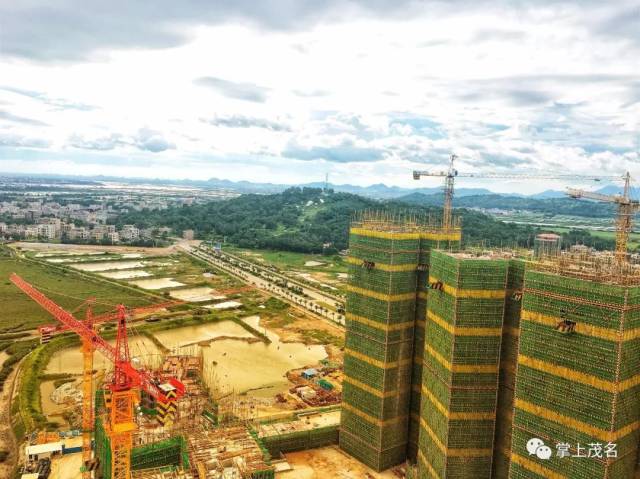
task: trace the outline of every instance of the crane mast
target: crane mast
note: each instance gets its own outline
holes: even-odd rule
[[[93,430],[94,418],[93,391],[93,356],[94,350],[91,342],[83,338],[82,341],[83,366],[83,378],[82,387],[83,391],[82,402],[82,446],[83,462],[84,468],[82,472],[83,479],[91,479],[92,452],[91,441],[91,431]],[[86,311],[85,324],[87,328],[93,330],[93,316],[91,303],[88,303]]]
[[[454,180],[457,172],[454,168],[454,162],[457,157],[456,155],[451,155],[450,160],[450,166],[445,178],[444,195],[443,222],[443,228],[446,230],[450,229],[454,218],[452,217],[453,211],[452,205],[454,192]]]
[[[622,264],[628,261],[627,252],[627,247],[629,236],[633,227],[634,214],[640,210],[640,202],[630,198],[630,187],[631,177],[629,171],[623,176],[624,182],[623,195],[608,195],[572,188],[568,188],[566,193],[571,197],[578,199],[583,198],[598,201],[617,204],[616,233],[616,245],[615,256],[617,264]]]

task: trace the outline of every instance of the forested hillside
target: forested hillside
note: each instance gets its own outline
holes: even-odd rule
[[[467,208],[476,207],[474,208],[517,210],[526,210],[534,212],[538,212],[551,217],[555,215],[570,215],[587,217],[610,218],[615,214],[613,204],[568,198],[555,198],[541,199],[513,196],[506,196],[494,194],[480,195],[454,197],[454,207]],[[422,206],[428,206],[441,205],[443,201],[443,194],[426,195],[419,193],[415,193],[398,198],[399,201]]]
[[[168,226],[179,232],[185,229],[194,229],[199,238],[225,238],[229,242],[241,247],[276,249],[303,252],[322,252],[325,244],[332,245],[325,252],[332,252],[348,248],[348,225],[353,212],[369,209],[411,210],[441,214],[441,208],[434,206],[418,206],[395,200],[382,202],[347,193],[324,192],[315,188],[291,188],[281,193],[269,195],[248,194],[230,200],[210,202],[206,204],[171,208],[163,211],[145,211],[129,213],[118,218],[118,224],[136,224],[140,227]],[[482,242],[490,246],[531,245],[533,238],[539,229],[529,226],[503,223],[476,211],[462,209],[455,211],[462,216],[463,238],[466,244],[478,244]],[[591,237],[587,231],[573,231],[567,235],[566,244],[584,243],[600,248],[611,248],[614,244],[609,240]]]

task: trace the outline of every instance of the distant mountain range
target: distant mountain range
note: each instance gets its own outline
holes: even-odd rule
[[[59,184],[67,182],[89,184],[93,182],[115,182],[129,184],[137,184],[168,185],[231,190],[240,193],[253,193],[264,194],[279,193],[293,186],[319,188],[325,188],[324,182],[314,182],[302,184],[289,184],[257,183],[246,181],[235,181],[213,178],[205,180],[180,180],[120,177],[112,176],[78,176],[47,174],[22,174],[0,173],[0,177],[19,179],[30,182],[39,180],[54,181]],[[338,192],[350,193],[377,199],[392,199],[404,197],[414,194],[429,195],[441,195],[442,187],[420,188],[406,188],[394,186],[388,186],[382,183],[365,186],[359,186],[347,184],[338,185],[329,183],[328,187]],[[455,193],[457,198],[488,195],[540,199],[566,198],[564,191],[550,190],[530,195],[524,195],[517,193],[497,193],[485,188],[456,188]],[[595,191],[605,194],[614,194],[621,193],[622,189],[615,185],[607,185]]]

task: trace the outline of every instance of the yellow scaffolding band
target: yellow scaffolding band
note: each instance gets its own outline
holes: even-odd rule
[[[342,408],[364,419],[368,422],[376,425],[382,427],[406,420],[409,417],[406,415],[400,416],[390,419],[384,421],[374,417],[352,406],[347,403],[343,402],[342,404]]]
[[[352,385],[369,393],[378,397],[383,398],[397,396],[400,391],[396,390],[384,392],[374,388],[351,377],[345,376],[342,381]]]
[[[420,233],[420,238],[423,239],[439,241],[461,241],[461,230],[455,230],[457,231],[446,233]]]
[[[516,338],[519,337],[520,333],[520,329],[516,327],[510,326],[503,326],[503,332],[507,334]]]
[[[495,420],[495,412],[451,412],[423,385],[421,389],[422,395],[428,399],[443,415],[451,420]]]
[[[350,292],[351,292],[383,301],[390,302],[414,300],[416,295],[413,292],[409,293],[398,294],[392,295],[382,293],[357,287],[351,285],[347,285],[345,289]]]
[[[403,323],[388,324],[375,321],[356,315],[349,313],[346,314],[346,319],[363,324],[367,326],[385,331],[395,331],[409,328],[414,326],[414,321],[401,322]]]
[[[448,448],[442,443],[433,430],[429,427],[424,418],[421,417],[420,422],[421,427],[427,432],[438,448],[446,455],[450,457],[489,457],[493,455],[493,449],[489,448],[485,448],[481,449],[477,448]]]
[[[536,474],[548,479],[567,479],[567,477],[563,475],[559,474],[552,470],[526,458],[512,452],[511,457],[511,461]]]
[[[353,350],[348,348],[344,348],[344,353],[357,359],[382,369],[390,369],[398,367],[404,365],[412,363],[412,359],[404,359],[399,361],[385,362],[374,359],[366,355]]]
[[[428,300],[428,292],[424,291],[419,291],[417,296],[418,296],[419,299]]]
[[[618,383],[606,380],[561,366],[524,355],[518,355],[518,363],[549,374],[584,384],[610,393],[623,392],[640,384],[640,373],[634,376]]]
[[[388,264],[375,262],[373,269],[379,270],[387,272],[398,272],[415,271],[418,265],[417,263],[411,264]],[[350,264],[360,266],[364,264],[364,260],[357,258],[351,257],[347,257],[345,261]]]
[[[444,292],[457,298],[464,299],[470,298],[477,299],[504,299],[506,296],[506,290],[483,290],[461,289],[456,288],[442,282]],[[435,283],[440,281],[437,277],[429,276],[429,283]]]
[[[367,237],[387,239],[403,240],[416,239],[420,239],[420,233],[416,232],[400,232],[378,231],[370,229],[354,227],[350,229],[350,234]]]
[[[453,335],[462,336],[502,336],[502,328],[482,328],[462,327],[454,326],[444,320],[430,310],[427,313],[427,318]]]
[[[428,461],[421,450],[418,450],[418,455],[420,460],[426,468],[429,473],[432,477],[438,479],[442,479]]]
[[[423,239],[439,241],[461,241],[461,230],[457,228],[449,231],[411,232],[402,232],[380,231],[367,228],[355,227],[350,228],[350,234],[367,237],[402,240],[409,239]]]
[[[430,346],[428,344],[425,349],[429,354],[431,356],[445,368],[454,373],[497,373],[499,368],[499,364],[491,365],[478,365],[452,364]]]
[[[442,453],[446,454],[447,449],[446,447],[440,440],[435,433],[427,424],[424,418],[422,416],[420,419],[420,426],[426,431],[438,448]]]
[[[424,320],[416,320],[415,322],[415,326],[424,329],[426,324],[426,321]]]
[[[636,421],[615,431],[609,431],[600,429],[583,422],[576,419],[561,415],[546,408],[516,398],[515,403],[515,408],[519,409],[542,418],[565,426],[592,436],[600,440],[608,442],[614,442],[636,430],[640,427],[640,421]]]
[[[575,332],[582,335],[594,337],[611,341],[626,341],[636,339],[640,337],[640,328],[637,328],[621,332],[615,329],[605,328],[587,324],[578,321],[575,326]],[[562,318],[526,310],[523,310],[521,316],[522,319],[541,324],[554,327],[564,319]]]

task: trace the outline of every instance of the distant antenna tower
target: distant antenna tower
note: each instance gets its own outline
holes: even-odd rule
[[[328,190],[328,188],[329,174],[328,171],[325,175],[324,189],[322,190],[326,193]]]

